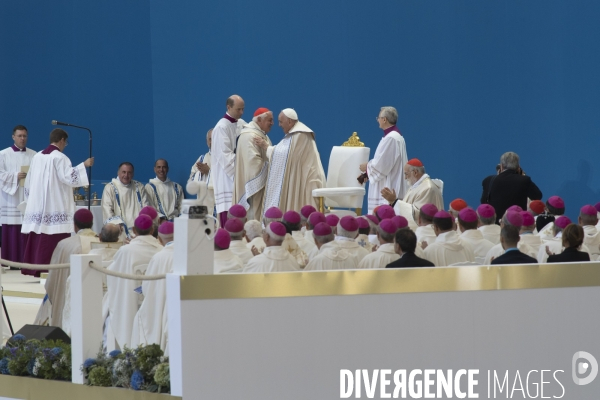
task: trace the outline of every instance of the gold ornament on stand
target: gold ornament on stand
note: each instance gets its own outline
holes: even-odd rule
[[[360,141],[360,139],[357,134],[357,132],[353,132],[351,136],[347,141],[342,144],[342,146],[347,147],[365,147],[364,143]]]

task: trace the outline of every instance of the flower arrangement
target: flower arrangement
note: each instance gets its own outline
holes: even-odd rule
[[[135,390],[142,390],[151,392],[166,393],[170,392],[170,384],[168,359],[156,343],[131,349],[126,347],[121,351],[115,350],[107,354],[102,348],[94,359],[90,358],[85,361],[81,368],[88,385],[95,386],[110,386],[128,388]]]

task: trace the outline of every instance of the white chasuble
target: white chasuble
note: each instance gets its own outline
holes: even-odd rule
[[[452,264],[463,262],[475,262],[474,252],[470,246],[462,241],[456,231],[450,231],[448,232],[440,233],[437,237],[435,242],[428,244],[424,251],[424,258],[432,262],[436,266],[448,266]]]
[[[206,205],[211,216],[214,212],[215,204],[214,191],[213,180],[211,176],[212,172],[211,159],[211,155],[210,150],[209,152],[199,157],[192,167],[190,176],[189,181],[199,181],[204,182],[208,185],[208,190],[207,197],[203,201],[204,205]],[[203,174],[197,167],[196,164],[197,162],[208,164],[209,170],[207,174]]]
[[[350,256],[356,260],[356,264],[358,265],[362,259],[370,253],[368,250],[360,246],[354,239],[350,239],[346,237],[337,236],[334,243],[339,247],[343,249],[348,252]]]
[[[0,225],[20,225],[22,222],[22,214],[17,208],[18,204],[24,201],[24,188],[20,186],[17,178],[22,166],[29,166],[32,159],[36,152],[28,148],[23,149],[26,151],[15,151],[16,147],[14,145],[6,149],[0,151]]]
[[[167,178],[164,182],[157,178],[154,178],[149,181],[145,188],[149,204],[155,208],[159,214],[159,217],[172,221],[173,219],[181,214],[181,207],[184,195],[183,189],[181,185]]]
[[[132,230],[136,218],[143,207],[149,205],[147,196],[143,183],[133,180],[127,185],[122,184],[118,178],[113,178],[104,188],[101,201],[104,221],[115,216],[121,217],[125,224],[126,233],[128,237],[133,233]]]
[[[252,258],[244,268],[243,273],[267,272],[299,271],[300,267],[293,256],[285,249],[280,246],[271,246],[265,248],[262,253]]]
[[[226,249],[222,250],[214,250],[214,265],[213,270],[214,274],[224,273],[239,272],[243,271],[244,264],[242,260],[237,256],[233,253],[231,249]]]
[[[440,210],[444,208],[442,193],[440,189],[430,178],[428,174],[424,174],[418,181],[409,188],[402,201],[408,204],[412,207],[412,216],[415,222],[418,224],[420,208],[426,204],[433,204]],[[399,199],[394,208],[396,210],[398,205],[401,201]],[[406,216],[397,212],[395,214]]]
[[[499,225],[493,224],[489,225],[483,225],[477,228],[482,233],[484,238],[495,244],[499,244],[500,242],[500,233],[501,229]]]
[[[321,247],[318,254],[309,262],[304,271],[343,270],[344,269],[356,269],[358,265],[356,258],[350,255],[345,249],[341,248],[334,241],[323,244]]]
[[[482,233],[476,229],[472,229],[464,231],[460,235],[460,239],[464,242],[469,244],[474,253],[475,259],[474,261],[482,265],[488,252],[494,245],[493,243],[488,240],[484,238]]]
[[[239,257],[243,264],[245,266],[249,260],[253,257],[253,253],[251,251],[247,246],[247,244],[242,240],[231,240],[229,249],[235,256]]]
[[[371,253],[364,257],[360,263],[359,262],[358,268],[370,268],[368,269],[384,268],[390,263],[400,258],[400,257],[395,251],[393,243],[384,243],[379,246],[376,251]]]

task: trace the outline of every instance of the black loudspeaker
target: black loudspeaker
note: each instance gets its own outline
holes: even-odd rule
[[[52,340],[58,340],[62,341],[67,344],[71,344],[71,339],[61,328],[57,327],[50,326],[30,325],[25,325],[14,335],[20,334],[24,336],[27,340],[32,339],[45,340],[43,339]],[[7,342],[7,344],[12,344],[12,336]]]

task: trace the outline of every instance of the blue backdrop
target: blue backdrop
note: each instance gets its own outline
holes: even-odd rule
[[[12,126],[23,123],[29,128],[31,148],[45,148],[52,118],[91,127],[95,135],[94,191],[101,192],[101,183],[115,176],[118,163],[127,160],[136,164],[136,179],[146,181],[153,176],[153,160],[160,157],[170,160],[171,178],[184,184],[194,160],[206,151],[205,134],[225,111],[225,99],[235,92],[246,99],[246,121],[261,105],[277,112],[286,107],[296,108],[301,120],[316,132],[317,142],[326,169],[330,147],[341,143],[355,130],[373,153],[381,136],[375,118],[381,106],[392,105],[400,111],[399,126],[406,139],[408,156],[421,158],[430,174],[445,181],[445,203],[459,196],[478,206],[482,179],[492,173],[501,153],[511,150],[521,155],[523,168],[541,187],[545,198],[557,193],[565,198],[568,215],[575,216],[580,205],[600,201],[600,179],[598,172],[600,88],[600,3],[591,1],[542,0],[518,1],[454,1],[436,2],[384,0],[376,2],[349,0],[338,2],[310,0],[280,2],[271,0],[215,2],[183,0],[178,2],[144,1],[139,2],[72,0],[52,1],[0,2],[0,127],[8,147]],[[87,134],[70,129],[71,139],[66,152],[76,164],[87,157]],[[276,125],[270,135],[276,142],[283,134]]]

